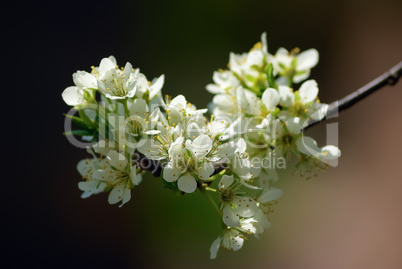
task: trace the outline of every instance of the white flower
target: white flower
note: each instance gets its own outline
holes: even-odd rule
[[[265,72],[265,67],[267,63],[268,54],[267,49],[266,33],[261,34],[261,42],[259,42],[251,49],[249,53],[245,53],[241,54],[230,53],[229,67],[245,85],[247,88],[256,93],[259,93],[260,89],[264,89],[268,87],[267,76]]]
[[[259,175],[260,170],[256,167],[250,162],[248,153],[246,151],[247,146],[246,141],[242,138],[237,138],[232,141],[236,148],[235,154],[234,154],[227,158],[228,162],[227,163],[228,168],[232,173],[238,177],[240,182],[244,185],[249,188],[255,189],[256,187],[249,184],[249,180]]]
[[[169,123],[171,126],[175,126],[180,123],[184,126],[191,122],[196,122],[200,124],[204,122],[203,113],[207,113],[207,109],[203,109],[197,110],[195,106],[190,103],[188,103],[183,95],[179,95],[173,99],[167,104],[165,105]]]
[[[278,154],[287,158],[289,158],[291,152],[296,153],[294,154],[299,155],[300,151],[299,144],[298,142],[302,137],[301,131],[303,127],[303,122],[297,117],[293,117],[295,118],[290,118],[285,121],[280,122],[276,127],[275,132],[275,149]]]
[[[328,165],[340,157],[341,153],[338,147],[332,145],[328,145],[321,148],[317,146],[317,142],[312,138],[307,136],[304,136],[296,142],[298,148],[301,154],[300,153],[299,161],[296,165],[297,169],[295,173],[299,173],[302,177],[306,176],[307,180],[313,176],[316,176],[318,171],[325,171]]]
[[[160,113],[158,117],[160,121],[157,121],[157,129],[161,132],[152,138],[143,138],[138,144],[138,150],[148,158],[154,160],[163,160],[169,158],[169,151],[171,144],[179,138],[183,136],[183,131],[180,123],[175,127],[167,126],[167,122],[163,115]]]
[[[111,59],[107,58],[103,58],[99,66],[99,71],[98,88],[107,98],[112,99],[123,99],[135,97],[134,96],[136,92],[135,84],[136,86],[135,74],[139,72],[138,70],[134,72],[131,63],[126,63],[125,67],[121,69],[116,69],[116,64]]]
[[[125,156],[113,150],[110,150],[106,158],[99,163],[101,168],[95,171],[93,177],[101,181],[106,182],[108,186],[113,187],[109,194],[108,201],[111,205],[122,201],[120,207],[126,203],[131,199],[131,190],[134,186],[139,184],[142,179],[141,175],[136,173],[136,166],[129,163]]]
[[[255,238],[259,238],[259,234],[263,233],[265,229],[271,228],[271,224],[267,218],[267,217],[261,209],[258,209],[254,216],[250,218],[246,218],[241,220],[241,225],[238,229],[244,233],[249,234],[254,234]]]
[[[252,217],[257,212],[258,208],[255,200],[249,197],[243,196],[238,191],[238,185],[234,184],[234,177],[232,176],[223,175],[218,185],[218,190],[221,203],[222,201],[223,222],[229,227],[240,227],[240,217]]]
[[[121,149],[125,148],[128,152],[133,153],[136,148],[142,143],[138,143],[143,137],[147,138],[148,135],[155,135],[161,133],[161,129],[164,129],[167,124],[166,119],[157,107],[150,115],[149,112],[149,108],[145,100],[141,98],[137,98],[133,101],[129,101],[128,103],[130,114],[130,116],[125,118],[124,122],[120,122],[112,124],[113,128],[113,133],[116,134],[116,138],[117,142]]]
[[[304,118],[304,119],[311,118],[315,120],[321,120],[326,116],[328,108],[328,104],[322,104],[317,102],[318,90],[317,82],[314,80],[308,80],[303,83],[298,91],[294,93],[288,86],[280,86],[278,87],[280,98],[280,104],[283,108],[284,115],[289,116]]]
[[[85,159],[80,161],[77,166],[77,169],[80,174],[85,181],[82,181],[78,183],[78,185],[79,189],[83,191],[81,198],[87,198],[91,196],[93,194],[97,194],[103,192],[107,186],[106,183],[98,180],[93,177],[93,174],[96,169],[99,169],[100,164],[99,163],[99,159],[96,158],[92,159]]]
[[[212,149],[212,140],[206,135],[202,134],[192,141],[190,140],[185,141],[184,137],[180,137],[173,143],[172,143],[169,149],[169,163],[163,168],[163,177],[168,182],[173,182],[177,181],[178,188],[182,191],[187,193],[191,193],[195,191],[197,187],[196,177],[202,180],[207,180],[214,171],[214,168],[210,161],[205,158]],[[190,155],[187,155],[189,151]]]
[[[287,83],[291,82],[298,83],[308,78],[310,74],[310,70],[318,63],[319,55],[316,49],[310,49],[301,53],[297,54],[297,50],[289,52],[284,48],[279,48],[274,56],[269,55],[269,60],[273,65],[275,71],[283,77],[287,79]]]
[[[66,104],[71,106],[75,106],[86,103],[88,98],[92,98],[94,93],[90,90],[97,90],[97,81],[94,75],[83,71],[78,71],[73,74],[73,79],[75,86],[71,86],[66,88],[62,93],[62,97]]]
[[[278,91],[272,88],[267,88],[263,93],[261,99],[261,100],[265,107],[264,106],[264,110],[268,110],[264,113],[266,114],[274,110],[278,104],[280,99],[280,95],[279,95]]]
[[[233,93],[236,88],[240,86],[240,84],[239,80],[235,77],[231,71],[227,70],[218,70],[220,71],[215,71],[213,74],[213,80],[215,84],[209,84],[205,87],[210,93],[215,94],[228,94]]]
[[[226,229],[221,236],[218,237],[212,244],[210,248],[210,257],[211,259],[215,259],[220,248],[221,247],[229,250],[236,251],[237,251],[242,248],[244,241],[244,237],[241,232],[235,229]]]
[[[152,82],[148,81],[145,75],[141,73],[137,72],[133,75],[133,78],[136,82],[136,91],[135,95],[140,98],[145,98],[144,94],[148,93],[148,95],[146,99],[151,100],[155,97],[159,95],[164,84],[164,75],[162,75],[158,78],[153,78]]]

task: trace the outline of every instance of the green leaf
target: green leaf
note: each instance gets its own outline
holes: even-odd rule
[[[89,118],[86,114],[84,110],[85,109],[80,109],[78,110],[79,114],[79,115],[82,120],[87,126],[88,129],[94,129],[96,128],[94,124]]]
[[[63,114],[68,118],[70,118],[73,123],[78,127],[81,129],[85,129],[85,130],[87,129],[87,125],[86,124],[81,118],[67,114]]]
[[[92,136],[93,134],[86,130],[72,130],[70,131],[62,133],[67,136],[68,135],[86,136]]]
[[[278,87],[276,81],[274,77],[273,71],[273,67],[272,63],[271,63],[266,66],[265,71],[267,75],[268,83],[269,87],[276,89],[278,89]]]

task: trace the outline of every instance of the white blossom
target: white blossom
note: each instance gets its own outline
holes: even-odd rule
[[[219,191],[220,200],[222,204],[223,222],[229,227],[240,227],[240,217],[252,217],[256,213],[258,209],[256,201],[250,197],[244,196],[238,191],[238,186],[234,181],[234,176],[223,175],[218,185]]]
[[[273,65],[275,71],[285,79],[284,83],[288,84],[290,80],[291,82],[298,83],[308,78],[310,74],[310,70],[317,65],[319,58],[318,52],[314,49],[310,49],[300,53],[297,53],[298,49],[288,52],[285,48],[281,47],[277,51],[275,55],[269,55],[269,60]]]
[[[103,58],[100,63],[99,68],[99,78],[97,84],[99,89],[107,98],[115,100],[119,100],[134,97],[136,90],[136,83],[135,76],[140,70],[133,71],[133,67],[130,63],[126,63],[125,67],[121,69],[118,69],[115,62],[108,58]]]
[[[134,186],[139,184],[142,180],[142,176],[136,172],[136,166],[130,164],[126,157],[116,151],[112,150],[108,153],[107,157],[100,162],[100,169],[96,170],[93,175],[95,178],[105,183],[112,188],[111,192],[109,193],[108,202],[111,204],[115,204],[122,201],[120,207],[126,203],[131,199],[131,190]]]
[[[303,83],[298,91],[294,93],[288,86],[279,86],[280,104],[283,108],[282,113],[283,114],[289,117],[298,117],[306,119],[309,118],[316,120],[321,120],[327,115],[328,105],[317,102],[318,90],[317,82],[314,80],[308,80]]]

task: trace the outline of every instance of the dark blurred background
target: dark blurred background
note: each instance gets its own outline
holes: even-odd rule
[[[85,151],[74,147],[63,137],[63,115],[69,108],[61,98],[62,91],[73,84],[71,74],[77,70],[89,71],[91,65],[98,65],[101,58],[114,55],[122,66],[128,60],[150,79],[164,73],[166,77],[163,93],[171,95],[183,94],[199,108],[205,107],[213,96],[205,91],[205,85],[212,82],[212,72],[227,65],[229,52],[246,53],[259,40],[262,32],[267,32],[269,51],[274,54],[278,47],[307,49],[316,48],[320,54],[320,62],[311,75],[319,84],[321,101],[329,103],[362,86],[402,60],[402,2],[395,0],[367,1],[321,1],[315,0],[293,1],[209,1],[171,1],[72,1],[20,2],[8,3],[2,12],[12,17],[3,26],[4,57],[8,60],[3,63],[12,78],[4,78],[12,84],[2,92],[12,92],[12,100],[3,99],[7,106],[7,113],[14,122],[12,130],[3,129],[3,134],[14,133],[13,140],[6,139],[7,166],[3,175],[2,262],[5,268],[14,268],[18,265],[46,268],[216,268],[336,268],[402,268],[402,194],[401,156],[402,148],[402,82],[393,87],[386,87],[332,120],[339,123],[339,143],[342,153],[339,165],[309,181],[283,173],[279,185],[285,192],[271,217],[272,225],[259,239],[250,238],[238,253],[220,251],[217,260],[209,261],[209,246],[220,233],[220,221],[211,205],[199,194],[175,197],[158,179],[146,177],[143,183],[132,192],[132,200],[122,208],[107,204],[107,195],[98,195],[82,201],[77,184],[81,177],[76,170],[77,162],[88,156]],[[323,145],[326,133],[325,123],[308,130]]]

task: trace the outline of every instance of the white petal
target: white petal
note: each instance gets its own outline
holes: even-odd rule
[[[211,122],[207,126],[209,133],[214,137],[220,134],[224,133],[227,128],[228,122],[224,120],[220,120],[218,119]]]
[[[311,102],[315,100],[318,94],[318,86],[316,81],[314,80],[308,80],[302,84],[299,90],[299,94],[301,99],[301,102],[304,104]]]
[[[93,194],[97,194],[103,192],[106,186],[106,183],[98,181],[99,180],[97,180],[86,181],[88,182],[83,181],[78,183],[78,188],[84,192],[81,196],[81,198],[87,198],[91,196]]]
[[[168,123],[166,118],[162,113],[159,108],[156,108],[150,115],[150,120],[153,122],[159,122],[163,124],[164,125],[168,126]]]
[[[125,79],[125,81],[129,81],[130,76],[133,71],[131,70],[133,69],[132,65],[128,62],[127,62],[124,68],[124,70],[122,74],[122,77],[126,78]]]
[[[281,189],[271,188],[273,189],[268,189],[264,191],[263,192],[258,199],[259,202],[264,203],[276,200],[280,198],[282,196],[283,192]]]
[[[187,102],[184,96],[183,95],[179,95],[173,99],[172,100],[170,104],[168,105],[171,106],[178,108],[176,109],[178,110],[182,108],[185,108],[187,104]]]
[[[119,207],[121,207],[131,199],[131,190],[129,188],[125,188],[123,192],[123,196],[122,203]]]
[[[295,75],[293,78],[293,82],[297,84],[306,79],[310,76],[310,70],[308,69],[306,70],[304,70],[304,72],[300,74]]]
[[[85,101],[83,94],[83,90],[77,87],[73,86],[70,87],[68,87],[63,91],[62,96],[63,99],[66,104],[71,106],[75,106],[86,102]]]
[[[221,160],[222,158],[226,158],[232,156],[236,151],[238,149],[236,145],[232,142],[228,142],[221,145],[214,150],[211,155],[208,156],[207,159],[214,162],[217,161]]]
[[[220,190],[226,189],[234,182],[234,178],[232,174],[232,176],[224,175],[223,175],[220,181],[218,186]]]
[[[106,74],[105,73],[111,69],[115,69],[116,65],[113,61],[108,58],[103,58],[100,63],[99,67],[99,71],[102,76]]]
[[[279,102],[280,97],[279,96],[278,91],[272,88],[267,88],[264,92],[261,98],[262,101],[268,110],[274,110],[276,106]]]
[[[99,164],[101,165],[101,169],[100,169],[93,171],[93,178],[99,180],[109,182],[115,182],[117,178],[118,179],[120,172],[117,171],[111,168],[110,164],[106,163],[109,162],[105,159]]]
[[[219,86],[214,84],[209,84],[206,86],[206,90],[211,93],[214,94],[221,94],[225,93],[225,90]]]
[[[312,107],[310,108],[311,112],[310,117],[315,120],[320,120],[324,118],[327,114],[328,109],[328,105],[326,104],[317,103],[313,103]]]
[[[195,139],[191,142],[190,140],[187,140],[185,144],[186,148],[191,151],[196,158],[201,158],[205,156],[209,153],[212,148],[212,141],[208,135],[202,134]]]
[[[296,117],[289,119],[286,123],[287,128],[290,133],[293,134],[299,134],[301,131],[302,127],[302,123],[300,122],[300,118]],[[279,128],[276,129],[279,130]]]
[[[247,145],[246,141],[242,138],[238,138],[233,141],[235,144],[237,148],[236,151],[236,153],[244,153],[246,150]]]
[[[194,177],[187,175],[181,177],[177,180],[178,188],[182,191],[187,193],[191,193],[194,192],[197,188],[197,184],[195,179],[194,178]]]
[[[137,145],[138,147],[138,151],[143,154],[148,158],[152,159],[153,160],[160,160],[166,158],[167,156],[163,154],[159,148],[162,147],[162,146],[157,143],[156,143],[154,139],[143,139],[139,141]]]
[[[83,71],[77,71],[77,72],[73,74],[73,80],[76,86],[80,87],[81,88],[97,88],[97,81],[95,77],[91,74],[87,72]]]
[[[221,109],[230,111],[234,107],[238,104],[234,103],[234,96],[226,94],[219,94],[213,97],[213,103],[217,105]]]
[[[319,55],[317,50],[315,49],[309,49],[297,55],[297,70],[301,70],[310,69],[317,65],[319,59]]]
[[[210,248],[210,259],[215,259],[220,248],[221,242],[221,237],[218,237],[212,244]]]
[[[169,110],[168,117],[170,125],[178,124],[181,120],[181,113],[177,112],[180,110],[176,107],[173,107],[169,106]]]
[[[125,184],[123,183],[117,183],[109,194],[108,198],[108,202],[111,204],[113,204],[117,203],[123,199],[124,192],[125,186]]]
[[[241,221],[241,225],[240,229],[248,234],[255,234],[257,232],[256,221],[254,218],[249,218]]]
[[[316,141],[312,138],[307,136],[303,136],[302,138],[297,140],[296,143],[298,150],[302,153],[308,155],[314,155],[322,151],[320,149],[318,146]]]
[[[289,54],[288,50],[282,47],[281,47],[277,49],[275,57],[276,56],[288,56]]]
[[[184,137],[179,137],[171,144],[169,150],[168,149],[169,157],[171,157],[171,161],[177,164],[183,160],[185,155],[186,155],[186,150],[183,145],[184,139]]]
[[[150,87],[150,91],[149,98],[152,99],[157,95],[158,95],[162,88],[164,84],[164,80],[165,78],[163,74],[155,81],[154,81]]]
[[[116,58],[112,55],[111,54],[108,58],[114,65],[115,67],[117,64]]]
[[[163,178],[168,182],[173,182],[177,180],[181,174],[181,173],[183,169],[179,167],[174,166],[173,163],[174,162],[170,162],[164,167],[163,172]]]
[[[238,88],[238,93],[240,89],[242,93],[243,94],[238,97],[238,100],[241,100],[241,104],[243,109],[246,109],[246,112],[249,114],[254,115],[258,115],[260,112],[260,106],[259,108],[260,101],[255,94],[249,91],[244,89]],[[278,100],[279,102],[279,97]],[[244,103],[243,101],[244,99]]]
[[[254,216],[253,218],[260,224],[263,229],[267,229],[271,227],[271,223],[268,221],[267,216],[261,211],[263,210],[258,210],[258,211]]]
[[[280,97],[280,104],[283,106],[287,107],[291,106],[294,102],[294,94],[288,86],[278,86],[278,89]]]
[[[327,160],[333,160],[339,158],[341,154],[341,152],[338,147],[330,145],[329,145],[322,147],[322,155],[323,155],[322,159]]]
[[[115,167],[117,170],[122,171],[124,170],[128,163],[128,162],[124,155],[121,154],[114,150],[110,150],[107,156],[107,157],[109,160],[111,165]]]
[[[236,210],[239,214],[240,216],[245,217],[252,217],[257,212],[258,208],[258,207],[255,200],[249,197],[241,197],[238,196],[234,199],[234,203],[237,205]]]
[[[205,130],[199,127],[197,123],[193,122],[192,121],[189,125],[188,123],[187,132],[188,136],[193,137],[197,137],[202,134],[205,133]]]
[[[231,207],[230,205],[225,205],[223,209],[223,222],[229,227],[239,227],[240,225],[239,214],[234,211]]]
[[[135,99],[131,105],[130,110],[130,114],[133,115],[138,115],[142,117],[144,117],[145,113],[148,111],[148,107],[145,100],[141,98],[137,98],[139,99]]]
[[[142,176],[141,174],[137,174],[136,169],[138,168],[134,165],[132,166],[131,167],[130,174],[130,178],[133,184],[134,185],[138,185],[140,184],[142,180]]]
[[[77,165],[77,169],[81,176],[85,176],[88,175],[88,171],[89,172],[91,168],[91,164],[89,160],[85,159],[81,160]]]
[[[198,177],[202,180],[208,180],[211,175],[214,171],[214,168],[211,162],[204,162],[198,171]]]
[[[266,55],[268,52],[267,36],[266,32],[263,32],[261,36],[262,48],[262,50]]]
[[[231,246],[233,251],[236,251],[242,248],[244,242],[244,238],[239,236],[236,236],[231,238]]]

